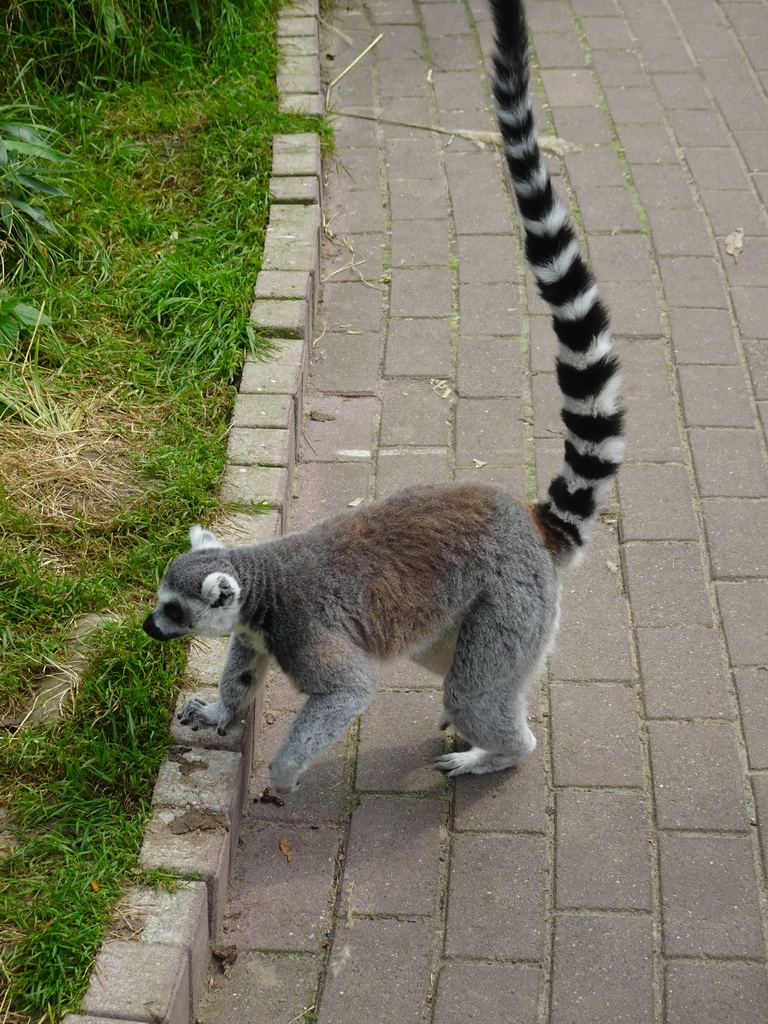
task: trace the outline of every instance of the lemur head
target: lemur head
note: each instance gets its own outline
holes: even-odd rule
[[[158,604],[143,623],[144,631],[154,639],[163,641],[193,634],[208,637],[215,637],[231,633],[239,620],[241,587],[234,574],[227,548],[211,533],[195,525],[190,531],[191,550],[177,557],[171,564],[158,592]]]

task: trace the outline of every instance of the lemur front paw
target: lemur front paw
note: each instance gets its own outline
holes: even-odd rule
[[[223,720],[222,710],[219,701],[210,703],[200,698],[192,698],[177,716],[181,724],[190,726],[193,731],[197,731],[201,725],[208,726],[216,725],[218,734],[222,736],[226,734],[226,728],[227,721]]]
[[[270,765],[271,788],[275,791],[281,794],[287,794],[295,791],[298,786],[298,779],[299,773],[295,766],[281,765],[277,762],[273,761]]]

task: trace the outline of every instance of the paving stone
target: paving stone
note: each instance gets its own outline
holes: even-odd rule
[[[405,318],[392,319],[388,322],[384,370],[387,376],[415,376],[443,378],[451,374],[451,325],[449,319],[425,319]]]
[[[232,877],[232,893],[226,907],[220,941],[224,944],[236,944],[239,950],[287,950],[311,952],[319,948],[319,943],[332,924],[327,905],[333,884],[339,839],[338,830],[331,828],[247,819],[241,836],[239,853]],[[290,862],[280,847],[281,840],[291,844],[292,856]]]
[[[411,270],[393,269],[390,302],[391,315],[399,317],[417,316],[434,318],[450,316],[452,303],[451,274],[448,269],[417,269]]]
[[[700,77],[694,73],[674,74],[659,74],[654,76],[654,81],[663,102],[669,109],[702,109],[706,110],[710,108],[710,101],[707,95]]]
[[[312,352],[312,364],[310,378],[313,386],[318,390],[338,394],[373,395],[377,389],[377,377],[382,355],[382,340],[378,333],[350,328],[347,333],[329,333],[319,338]]]
[[[730,288],[737,318],[741,331],[744,336],[764,339],[768,338],[768,330],[766,312],[768,308],[768,287],[734,287]]]
[[[700,492],[703,497],[768,497],[768,483],[757,433],[752,429],[710,429],[690,429],[689,435]]]
[[[595,187],[614,187],[622,184],[623,180],[621,168],[615,151],[610,146],[603,146],[566,154],[565,160],[571,184],[578,191],[582,186]]]
[[[418,1024],[423,1009],[429,974],[428,956],[430,945],[430,930],[428,924],[411,920],[356,920],[349,928],[337,931],[331,962],[331,970],[327,976],[317,1024],[351,1024],[366,1020],[376,1020],[384,1024]]]
[[[663,208],[657,210],[651,209],[647,211],[651,229],[651,235],[656,252],[663,257],[709,257],[711,253],[711,243],[706,230],[705,222],[698,210],[686,208],[680,209]]]
[[[559,913],[555,921],[555,931],[552,997],[552,1024],[586,1024],[590,1022],[621,1022],[625,1024],[650,1024],[654,1019],[652,933],[650,916],[618,914],[577,915]]]
[[[667,966],[666,992],[668,1024],[694,1024],[705,1019],[711,1024],[730,1024],[735,1020],[760,1020],[768,1016],[768,994],[764,965],[755,963],[709,961],[701,963],[673,960]]]
[[[589,236],[589,251],[591,263],[598,281],[650,281],[649,253],[646,240],[642,235],[620,233],[614,236],[595,235]]]
[[[96,967],[89,987],[83,999],[83,1007],[88,1015],[112,1018],[119,1014],[125,1019],[163,1024],[188,1024],[191,1003],[190,979],[187,952],[180,947],[153,943],[110,940],[104,943],[96,961]]]
[[[470,153],[446,156],[446,169],[457,234],[502,234],[510,238],[513,231],[509,198],[495,165],[495,157],[491,154]]]
[[[128,918],[140,942],[181,948],[186,951],[189,969],[190,999],[193,1010],[198,1006],[206,988],[209,961],[207,891],[203,882],[187,882],[171,892],[149,887],[135,887],[130,889],[124,898],[122,911]]]
[[[62,1019],[61,1024],[109,1024],[114,1018],[97,1017],[92,1015],[66,1014]],[[126,1021],[125,1024],[141,1024],[141,1022],[135,1021]]]
[[[649,829],[644,797],[641,792],[571,792],[566,790],[557,794],[556,837],[556,905],[559,909],[650,910],[652,901],[649,850]]]
[[[630,599],[637,625],[655,627],[700,625],[711,626],[711,615],[698,546],[690,543],[662,543],[636,542],[626,545],[624,550]]]
[[[465,11],[457,8],[453,3],[444,2],[427,3],[422,10],[424,22],[428,35],[443,36],[466,35],[470,32]]]
[[[400,488],[418,483],[446,483],[452,478],[447,448],[412,447],[380,449],[377,457],[376,497],[382,497],[392,493]]]
[[[457,835],[454,841],[448,905],[446,952],[448,956],[536,960],[541,956],[543,937],[543,903],[544,839],[539,837],[524,835]]]
[[[726,308],[726,298],[715,261],[712,257],[680,256],[662,256],[659,261],[659,265],[663,286],[668,303],[673,307],[714,308]]]
[[[243,505],[257,505],[263,502],[275,509],[282,510],[285,504],[286,496],[290,489],[289,469],[282,468],[255,466],[239,466],[229,465],[226,470],[222,481],[221,492],[222,500]]]
[[[451,418],[451,405],[440,397],[431,383],[427,381],[397,379],[385,383],[383,390],[382,416],[380,442],[382,446],[425,445],[438,447],[447,444]]]
[[[627,50],[630,41],[623,21],[619,17],[582,17],[580,22],[590,47],[595,50],[612,49]]]
[[[286,429],[295,424],[294,406],[292,396],[279,394],[243,394],[238,396],[232,415],[231,423],[233,428],[249,428]]]
[[[276,205],[271,206],[269,223],[264,244],[264,257],[262,265],[264,270],[287,271],[297,271],[314,270],[317,262],[320,224],[319,215],[319,207],[293,204]]]
[[[179,760],[168,760],[161,766],[153,792],[152,800],[154,807],[194,808],[226,815],[236,835],[238,830],[243,791],[243,756],[239,753],[230,751],[190,747],[183,753],[179,753]]]
[[[690,498],[690,484],[687,471],[684,467],[672,466],[639,466],[629,465],[624,467],[619,477],[619,491],[622,508],[621,524],[622,536],[625,541],[636,540],[681,540],[696,539],[697,531]]]
[[[314,133],[298,133],[286,135],[276,135],[273,139],[273,149],[272,174],[278,176],[289,176],[294,175],[319,177],[320,171],[320,148],[319,137]]]
[[[617,348],[621,361],[621,369],[626,391],[634,398],[644,397],[657,398],[669,398],[671,393],[672,376],[664,343],[659,340],[633,339],[625,343],[619,340]]]
[[[413,220],[435,220],[444,221],[447,210],[447,198],[442,194],[442,190],[437,190],[433,178],[406,177],[400,178],[389,178],[389,202],[392,222],[405,221],[409,223]]]
[[[301,203],[309,205],[319,202],[319,187],[316,177],[304,177],[269,178],[269,194],[275,203]]]
[[[363,792],[398,792],[439,791],[447,784],[433,766],[434,759],[444,752],[443,735],[437,728],[442,706],[441,694],[423,691],[407,693],[378,692],[362,717],[356,781],[356,788]]]
[[[470,71],[461,71],[453,68],[450,72],[433,71],[432,80],[435,98],[435,103],[438,111],[454,111],[471,109],[478,110],[484,110],[487,103],[487,98],[482,88],[481,80],[475,68]]]
[[[672,164],[677,162],[677,156],[666,129],[656,125],[621,125],[616,129],[624,153],[628,161],[633,164],[647,164],[668,163]]]
[[[604,296],[611,312],[613,329],[617,336],[658,337],[662,334],[662,323],[656,291],[652,285],[641,282],[626,283],[620,282],[607,282],[601,286],[601,292]]]
[[[455,828],[459,831],[478,831],[543,833],[546,829],[548,800],[549,795],[544,778],[542,760],[546,737],[543,726],[531,724],[538,739],[537,750],[523,760],[517,768],[484,776],[463,775],[455,780]]]
[[[765,769],[768,765],[768,670],[763,667],[755,669],[747,669],[736,671],[734,675],[745,736],[750,767],[756,770]]]
[[[433,799],[418,799],[378,795],[361,797],[360,805],[353,811],[345,862],[344,888],[337,912],[342,915],[349,913],[360,915],[430,915],[434,911],[440,855],[440,826],[445,816],[440,802]]]
[[[751,842],[748,836],[720,836],[661,833],[660,840],[662,900],[665,952],[670,956],[763,958],[764,952]]]
[[[460,284],[487,284],[498,283],[507,285],[516,279],[515,251],[512,239],[490,234],[473,235],[469,234],[457,237],[458,255],[458,275]]]
[[[232,465],[261,466],[292,466],[295,456],[295,435],[292,429],[285,429],[231,426],[228,443],[228,459]]]
[[[739,361],[737,351],[734,343],[732,326],[729,315],[725,310],[705,309],[672,309],[669,313],[671,328],[671,338],[677,361],[681,363],[690,363],[724,365],[736,365]]]
[[[592,54],[592,65],[596,70],[600,81],[603,85],[618,86],[643,86],[648,84],[648,77],[639,60],[637,54],[623,47],[620,51],[595,50]],[[614,13],[611,8],[604,13]]]
[[[492,464],[508,465],[522,462],[524,458],[524,436],[521,418],[522,411],[519,399],[459,399],[456,405],[456,463],[461,466],[471,466],[475,458]]]
[[[586,68],[571,68],[541,69],[541,76],[549,102],[554,106],[598,106],[599,96],[591,72]]]
[[[615,228],[622,231],[636,231],[639,227],[636,210],[630,196],[623,186],[603,187],[581,186],[578,192],[578,203],[582,221],[587,232],[611,231]]]
[[[689,426],[748,427],[752,424],[752,417],[745,388],[743,374],[740,367],[720,366],[681,366],[679,372],[685,416]]]
[[[222,1024],[241,1024],[246,1020],[251,1024],[272,1024],[276,1021],[299,1019],[313,1006],[321,965],[313,956],[306,954],[266,953],[243,951],[226,971],[212,976],[211,985],[205,1005],[204,1019]]]
[[[768,344],[764,341],[753,341],[744,343],[744,349],[756,398],[760,400],[768,399]]]
[[[627,443],[626,454],[628,461],[670,463],[684,460],[677,403],[669,399],[660,400],[640,398],[635,400],[631,395],[626,398],[626,429]]]
[[[298,466],[295,484],[297,493],[302,498],[291,511],[290,522],[293,529],[301,529],[322,517],[338,512],[348,510],[351,502],[368,497],[369,487],[370,463],[358,462],[326,464],[305,463]]]
[[[355,461],[371,459],[376,423],[379,413],[379,403],[377,399],[365,397],[348,397],[333,395],[324,395],[312,403],[303,427],[306,449],[303,457],[306,462],[319,461]]]
[[[682,626],[678,628],[637,629],[641,673],[647,715],[651,718],[732,718],[727,686],[721,663],[721,655],[716,633],[711,628]]]
[[[209,934],[215,936],[221,924],[229,877],[232,852],[231,834],[223,815],[206,820],[200,827],[179,834],[174,821],[179,817],[178,808],[163,808],[156,811],[146,826],[138,864],[146,870],[166,869],[183,876],[193,876],[207,883]],[[172,833],[170,826],[177,830]]]
[[[760,205],[750,193],[717,190],[701,192],[701,200],[715,235],[724,236],[730,233],[736,227],[748,224],[752,235],[767,235],[768,229],[762,219]],[[746,336],[751,336],[751,332],[745,331]]]
[[[283,94],[298,93],[318,93],[320,89],[319,72],[316,56],[303,54],[289,54],[285,53],[278,67],[276,79],[278,91]]]
[[[376,332],[380,330],[381,322],[381,291],[376,288],[369,288],[361,281],[356,282],[327,282],[323,287],[322,301],[318,310],[318,316],[324,323],[329,333],[348,331],[365,332]]]
[[[307,357],[307,347],[305,341],[277,341],[270,353],[269,363],[246,359],[240,383],[240,394],[286,394],[295,396],[299,408]]]
[[[730,659],[733,665],[764,665],[768,659],[768,626],[764,612],[768,598],[768,583],[759,579],[742,582],[724,582],[717,585],[717,592]]]
[[[323,267],[324,278],[339,282],[368,282],[368,286],[382,284],[383,272],[383,260],[385,245],[385,236],[383,232],[373,232],[354,234],[350,232],[343,235],[343,242],[326,238],[323,242]]]
[[[768,502],[764,500],[746,499],[711,499],[703,502],[703,511],[708,541],[712,557],[714,576],[719,578],[768,577]]]
[[[444,967],[440,976],[433,1024],[464,1024],[474,1018],[488,1024],[533,1024],[537,1019],[538,993],[542,974],[538,967],[518,964],[486,964],[473,961],[450,960]]]
[[[473,465],[469,467],[457,467],[454,478],[458,482],[485,483],[496,484],[502,487],[521,501],[525,501],[528,494],[527,474],[525,466],[495,467]]]
[[[649,209],[682,209],[695,207],[689,182],[683,169],[679,166],[657,165],[644,165],[633,168],[633,177],[644,206]]]
[[[522,357],[519,346],[514,339],[489,337],[467,337],[462,335],[459,341],[457,359],[457,391],[463,397],[521,396],[522,386]]]
[[[459,289],[459,329],[463,336],[503,335],[505,339],[520,334],[521,328],[519,313],[519,301],[516,289],[510,284],[460,284]]]
[[[441,171],[434,139],[422,136],[410,139],[387,139],[385,147],[385,163],[389,181],[402,183],[415,179],[428,179],[434,182],[441,181]],[[438,188],[442,189],[442,182]]]
[[[749,825],[741,783],[735,731],[728,723],[650,722],[648,726],[656,797],[657,819],[660,828],[748,831]]]
[[[552,683],[550,690],[552,711],[554,779],[556,786],[642,786],[642,779],[639,744],[637,739],[638,721],[637,696],[634,689],[613,685]]]
[[[437,220],[413,221],[398,220],[393,222],[391,233],[391,262],[393,268],[405,268],[447,266],[449,259],[449,238],[446,223]]]
[[[728,135],[723,128],[719,114],[713,110],[702,110],[669,110],[669,119],[679,143],[684,147],[691,146],[702,146],[729,145],[730,140]]]

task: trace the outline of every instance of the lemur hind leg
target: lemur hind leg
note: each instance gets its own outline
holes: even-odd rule
[[[521,623],[519,617],[510,629],[510,619],[490,604],[474,610],[466,619],[459,634],[454,661],[445,679],[444,711],[441,726],[452,724],[460,735],[472,744],[470,750],[446,754],[436,759],[435,766],[449,778],[465,773],[484,774],[515,766],[536,748],[536,739],[526,720],[526,694],[530,684],[534,682],[549,647],[553,624],[546,621],[537,625],[529,619]]]

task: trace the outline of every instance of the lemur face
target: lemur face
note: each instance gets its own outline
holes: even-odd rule
[[[231,633],[239,620],[241,587],[231,570],[226,548],[212,535],[196,526],[191,532],[193,550],[177,557],[171,565],[158,593],[158,604],[143,623],[143,630],[154,639],[162,641],[190,635],[217,637]]]

